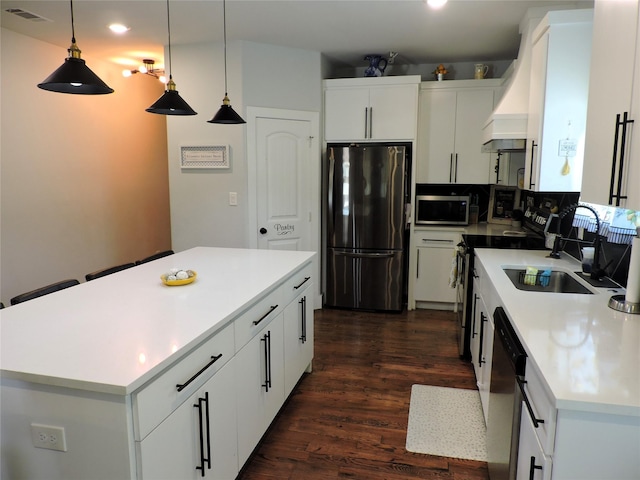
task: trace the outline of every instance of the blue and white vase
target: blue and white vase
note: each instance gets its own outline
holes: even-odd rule
[[[369,65],[365,71],[364,74],[365,77],[380,77],[382,76],[387,65],[387,60],[379,55],[367,55],[364,59],[369,61]]]

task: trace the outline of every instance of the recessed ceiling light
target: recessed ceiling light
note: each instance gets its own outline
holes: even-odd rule
[[[435,8],[440,8],[445,4],[447,3],[447,0],[427,0],[427,3],[430,7]]]
[[[118,34],[122,34],[125,33],[130,30],[130,28],[124,25],[115,23],[110,25],[109,24],[109,29],[114,33]]]

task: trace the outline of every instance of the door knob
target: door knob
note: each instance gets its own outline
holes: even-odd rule
[[[263,235],[267,233],[267,229],[263,227],[261,229],[260,227],[259,233],[261,233]]]

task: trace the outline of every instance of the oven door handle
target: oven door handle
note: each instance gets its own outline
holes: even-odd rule
[[[527,382],[516,375],[516,381],[519,387],[522,394],[523,398],[531,419],[533,423],[535,428],[539,428],[539,424],[543,424],[544,420],[536,418],[535,412],[534,412],[531,404],[525,391],[524,386]]]

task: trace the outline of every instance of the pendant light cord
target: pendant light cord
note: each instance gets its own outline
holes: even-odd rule
[[[169,67],[169,78],[171,81],[172,77],[171,56],[171,38],[170,21],[169,0],[167,0],[167,19],[168,41],[168,45]]]
[[[227,56],[226,33],[226,0],[223,0],[223,33],[224,55],[224,62],[225,84],[225,97],[229,96],[228,95],[227,88]]]
[[[71,16],[72,36],[72,44],[76,43],[75,35],[74,20],[73,4],[73,0],[70,0],[70,10]]]

